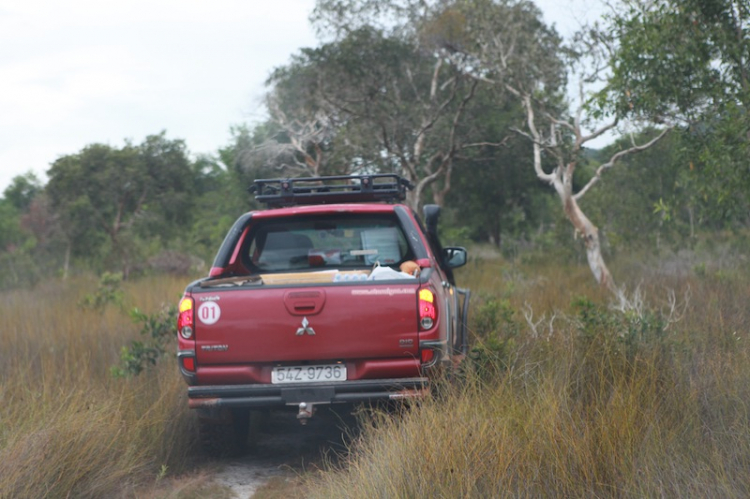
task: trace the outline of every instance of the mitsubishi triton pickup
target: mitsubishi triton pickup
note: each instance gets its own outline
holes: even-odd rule
[[[437,374],[460,363],[467,351],[466,318],[470,292],[455,286],[452,269],[467,263],[465,248],[441,246],[437,233],[438,206],[426,205],[423,222],[403,201],[410,183],[396,174],[256,180],[251,190],[268,209],[243,213],[231,228],[217,254],[207,277],[188,284],[180,303],[177,325],[179,370],[187,384],[189,407],[197,411],[201,441],[208,451],[215,454],[238,453],[248,438],[249,417],[252,410],[291,409],[304,424],[320,405],[366,403],[424,397]]]

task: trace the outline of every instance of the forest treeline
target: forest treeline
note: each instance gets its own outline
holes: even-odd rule
[[[568,41],[563,39],[532,2],[511,0],[318,0],[310,21],[319,34],[319,46],[301,49],[268,77],[265,122],[232,127],[225,146],[211,154],[193,155],[184,141],[159,131],[137,143],[86,145],[81,151],[51,160],[46,183],[32,173],[14,177],[0,199],[0,288],[29,284],[47,276],[86,271],[122,271],[126,276],[156,271],[184,272],[209,265],[228,228],[240,213],[258,207],[246,190],[254,178],[385,172],[402,174],[417,186],[406,201],[415,209],[434,201],[445,207],[441,231],[450,243],[486,242],[513,256],[531,250],[547,258],[577,258],[590,252],[594,237],[605,259],[619,251],[665,251],[692,245],[725,233],[743,234],[750,225],[750,3],[746,0],[625,0]],[[603,148],[601,137],[613,137]]]

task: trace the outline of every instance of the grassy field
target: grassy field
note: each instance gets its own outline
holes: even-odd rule
[[[472,263],[457,276],[479,294],[472,321],[475,351],[469,369],[436,397],[395,417],[381,416],[367,423],[344,465],[308,478],[301,488],[308,497],[634,497],[750,497],[750,365],[748,361],[750,284],[747,269],[700,266],[681,273],[663,262],[648,266],[635,264],[616,269],[615,274],[627,276],[631,291],[617,301],[593,288],[588,270],[513,266],[498,260]]]
[[[97,280],[79,279],[67,282],[51,281],[32,290],[5,292],[0,295],[0,498],[80,497],[131,497],[157,488],[155,483],[169,475],[189,469],[194,449],[192,421],[186,408],[185,391],[171,355],[156,368],[130,379],[119,379],[110,375],[110,367],[118,362],[121,348],[139,336],[138,328],[118,306],[110,305],[100,311],[82,308],[78,304],[86,294],[97,288]],[[178,300],[186,279],[153,278],[124,285],[123,304],[154,312],[163,304]]]
[[[432,398],[395,416],[376,414],[367,419],[348,456],[338,466],[301,477],[295,488],[307,497],[684,497],[750,497],[750,316],[750,271],[741,263],[675,265],[671,262],[614,264],[613,271],[629,289],[619,301],[595,288],[588,269],[508,263],[499,258],[472,261],[457,273],[459,284],[474,289],[471,323],[473,353],[465,369]],[[197,497],[214,493],[205,476],[192,473],[196,460],[193,423],[171,352],[156,367],[129,379],[110,375],[122,347],[138,337],[138,327],[114,304],[100,311],[79,307],[82,298],[97,287],[97,280],[81,278],[67,282],[52,281],[32,289],[0,293],[0,497]],[[125,309],[135,305],[149,314],[178,299],[186,278],[148,278],[123,285]]]

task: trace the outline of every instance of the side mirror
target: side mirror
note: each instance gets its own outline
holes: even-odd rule
[[[449,268],[456,268],[465,265],[467,262],[467,250],[462,247],[448,247],[443,249],[443,260]]]

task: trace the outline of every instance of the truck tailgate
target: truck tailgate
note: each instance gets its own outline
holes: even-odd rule
[[[310,287],[275,287],[235,288],[223,290],[195,290],[196,315],[195,328],[197,365],[218,365],[325,361],[367,358],[412,358],[418,356],[417,284],[382,284],[368,282]]]

